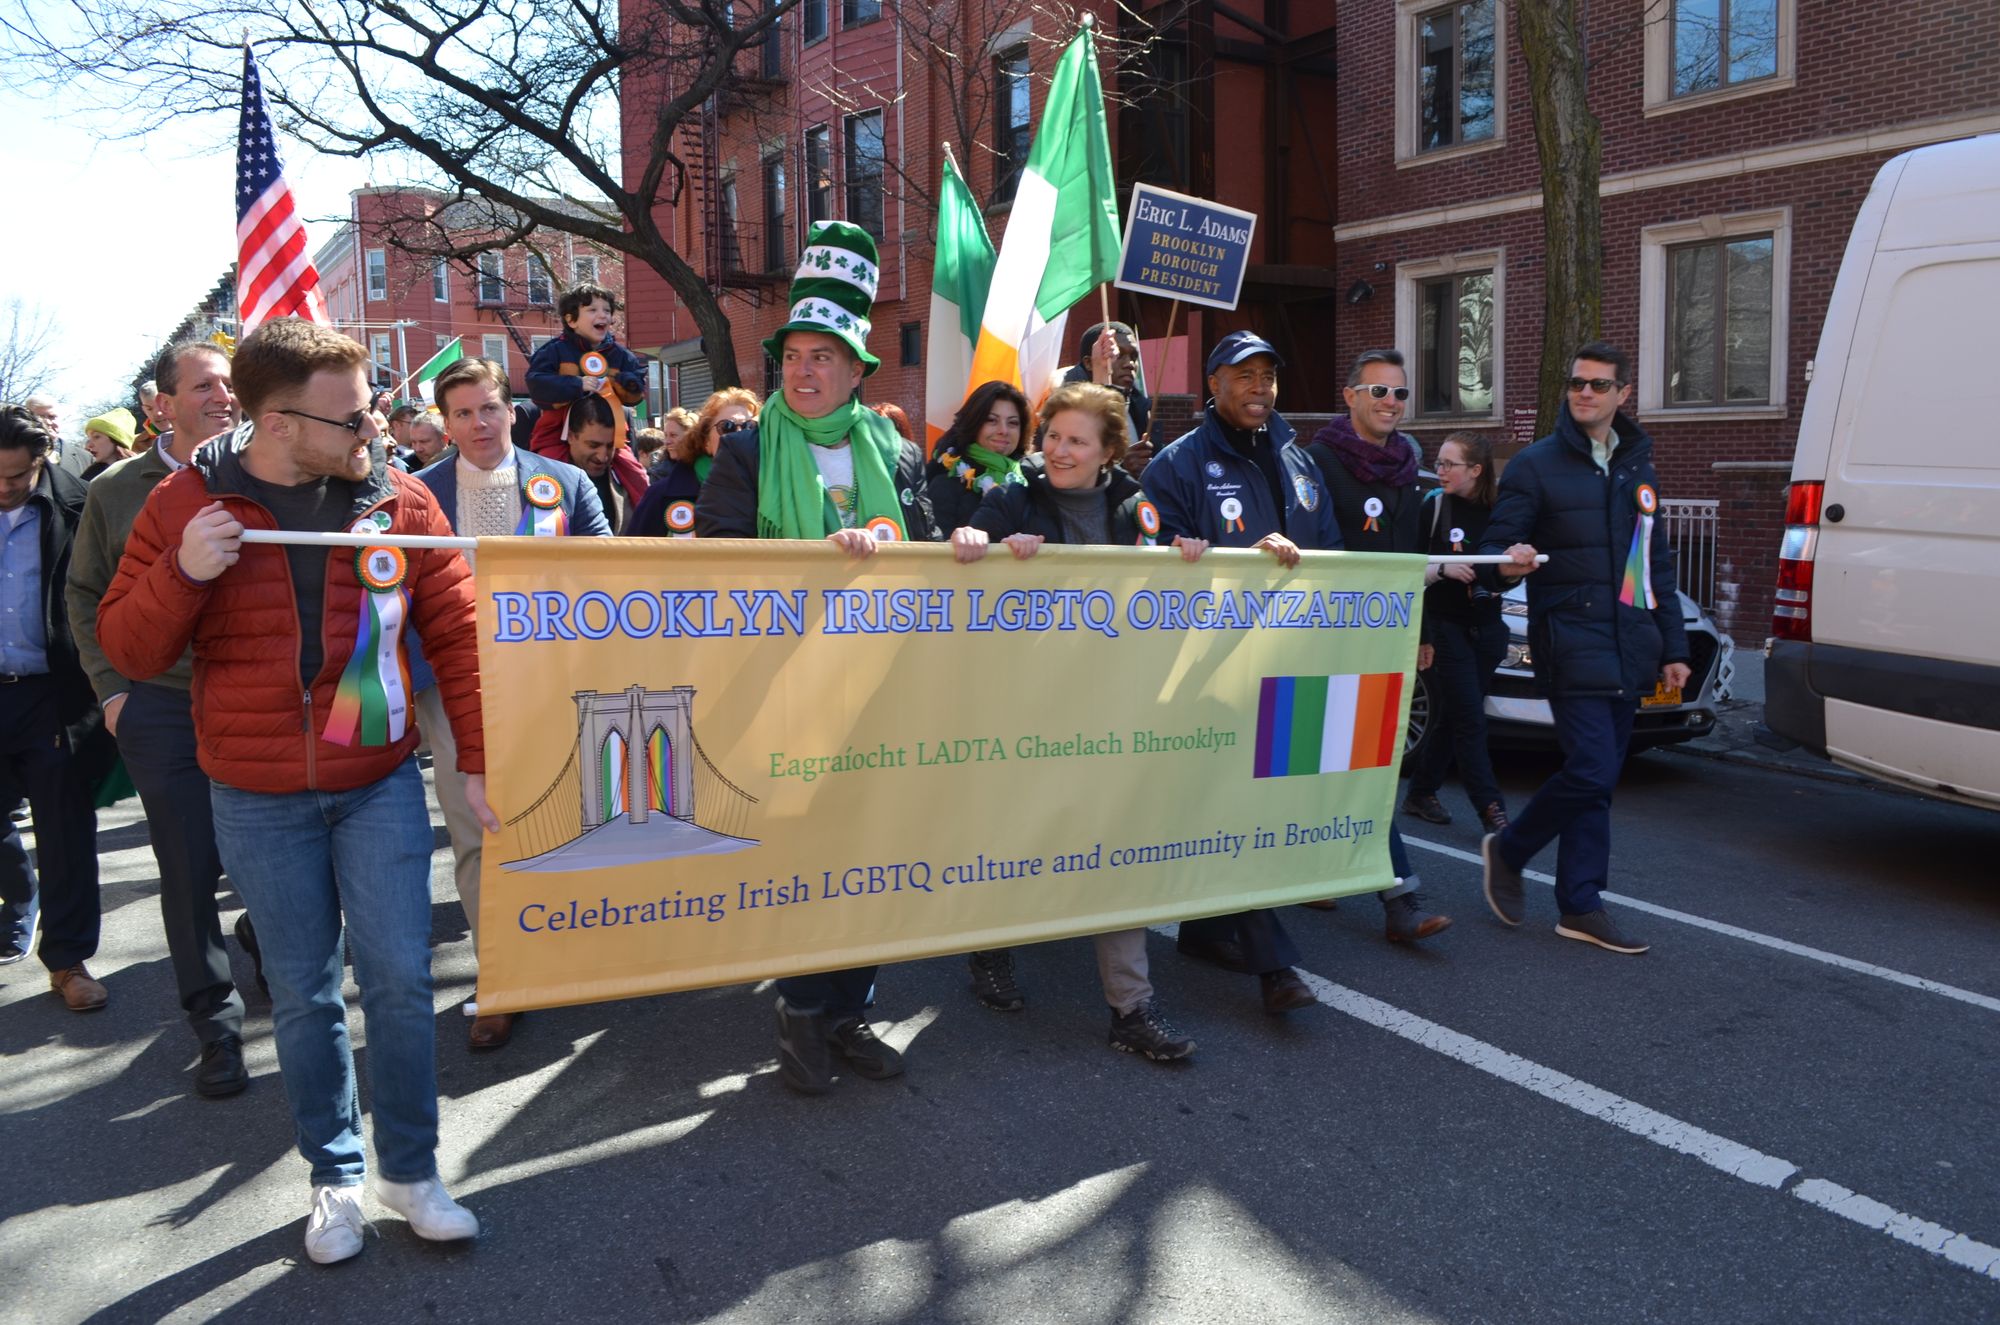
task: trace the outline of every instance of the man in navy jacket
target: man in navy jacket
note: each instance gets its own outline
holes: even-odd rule
[[[1225,335],[1208,356],[1206,368],[1210,399],[1200,424],[1162,450],[1143,473],[1143,489],[1160,516],[1159,542],[1170,545],[1179,537],[1206,539],[1213,546],[1263,548],[1288,567],[1298,564],[1301,550],[1340,550],[1343,540],[1319,466],[1295,443],[1293,428],[1275,411],[1281,357],[1266,340],[1248,331]],[[1275,911],[1262,910],[1182,922],[1177,945],[1183,953],[1261,977],[1264,1009],[1275,1014],[1310,1005],[1315,998],[1292,969],[1299,955]]]
[[[1538,851],[1560,837],[1557,871],[1558,934],[1620,953],[1641,954],[1648,946],[1618,929],[1599,897],[1608,877],[1611,798],[1625,758],[1639,701],[1659,684],[1676,692],[1690,681],[1689,655],[1676,585],[1674,553],[1663,532],[1652,528],[1659,500],[1650,439],[1620,408],[1630,396],[1628,358],[1614,346],[1592,341],[1575,354],[1555,432],[1522,451],[1506,468],[1481,550],[1514,557],[1498,574],[1510,580],[1528,573],[1529,639],[1538,689],[1550,703],[1564,765],[1505,829],[1483,840],[1485,896],[1497,916],[1510,927],[1521,923],[1525,910],[1521,872]],[[1538,548],[1549,560],[1537,570]]]

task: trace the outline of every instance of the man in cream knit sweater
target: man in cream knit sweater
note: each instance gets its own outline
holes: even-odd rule
[[[455,532],[462,536],[612,536],[599,499],[590,479],[576,467],[514,447],[510,437],[514,414],[506,371],[493,361],[467,357],[451,365],[435,381],[435,395],[452,448],[416,476],[434,492]],[[437,798],[452,840],[457,887],[477,949],[482,831],[465,800],[463,775],[456,771],[456,752],[437,688],[431,684],[428,669],[411,659],[419,726],[431,743]],[[498,1049],[510,1040],[515,1014],[495,1014],[474,1018],[467,1045],[474,1050]]]

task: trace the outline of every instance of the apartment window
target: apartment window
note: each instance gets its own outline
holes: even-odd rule
[[[763,188],[765,243],[764,270],[768,272],[784,272],[788,265],[786,219],[786,183],[783,157],[774,155],[763,161]]]
[[[547,307],[553,303],[553,290],[551,274],[545,262],[538,256],[530,254],[527,259],[527,274],[526,285],[528,302],[532,305]]]
[[[367,298],[372,301],[386,300],[387,296],[386,257],[385,251],[381,249],[368,249],[365,254],[366,270]]]
[[[922,362],[923,336],[921,320],[901,323],[899,337],[900,361],[902,366],[920,366]]]
[[[1648,4],[1644,44],[1644,104],[1647,115],[1669,113],[1689,106],[1783,90],[1795,84],[1797,0],[1670,0],[1663,4]]]
[[[1778,73],[1778,0],[1675,0],[1671,27],[1673,95],[1685,96],[1774,76]]]
[[[1414,164],[1420,159],[1439,159],[1498,146],[1505,138],[1507,7],[1498,0],[1468,0],[1442,5],[1435,0],[1398,0],[1395,121],[1396,157],[1400,164]]]
[[[1641,324],[1638,394],[1641,414],[1748,412],[1758,418],[1783,413],[1785,407],[1790,216],[1787,208],[1649,227],[1641,232]]]
[[[1673,247],[1667,253],[1667,347],[1665,404],[1670,407],[1768,404],[1770,391],[1774,237],[1767,234]]]
[[[768,22],[763,40],[760,64],[762,77],[772,80],[782,79],[783,73],[782,21],[780,17],[774,15]]]
[[[502,255],[496,252],[485,252],[478,255],[477,302],[484,304],[498,304],[504,302],[504,265]]]
[[[1419,60],[1417,90],[1419,121],[1418,149],[1425,151],[1493,138],[1495,130],[1495,0],[1473,0],[1418,16]]]
[[[1028,52],[1024,45],[1001,52],[995,59],[995,142],[996,152],[994,202],[1012,201],[1027,159],[1031,143],[1030,88]]]
[[[503,335],[488,334],[481,337],[481,356],[498,364],[505,370],[511,372],[509,364],[507,338]]]
[[[843,29],[852,28],[875,20],[880,17],[881,7],[880,0],[842,0],[842,17]]]
[[[441,351],[459,337],[454,336],[438,335],[435,338],[435,349]]]
[[[1496,249],[1398,265],[1396,279],[1396,346],[1404,352],[1412,395],[1410,413],[1419,419],[1497,419],[1502,415],[1501,385],[1504,380],[1504,251]]]
[[[1434,416],[1449,415],[1491,416],[1494,408],[1494,276],[1492,271],[1461,273],[1424,281],[1419,288],[1417,353],[1414,389],[1418,415]]]
[[[391,337],[386,333],[371,333],[370,338],[370,358],[375,370],[376,379],[380,381],[388,381],[393,379],[393,370],[391,354]]]
[[[808,217],[810,222],[832,219],[832,180],[830,127],[823,125],[807,129],[805,136],[805,150]]]
[[[450,302],[448,268],[446,262],[441,260],[434,264],[432,276],[432,291],[434,302]]]
[[[554,339],[551,335],[536,335],[530,337],[530,350],[531,356],[539,351]]]
[[[883,236],[883,178],[886,164],[882,111],[876,110],[848,117],[845,123],[846,219],[864,229],[879,241]]]
[[[828,0],[804,0],[800,7],[803,43],[809,45],[824,39],[828,31]]]
[[[721,188],[720,247],[722,267],[725,272],[741,272],[744,268],[738,231],[740,215],[737,184],[734,179],[724,181]]]
[[[573,256],[571,263],[573,284],[580,285],[598,283],[599,260],[596,255]]]

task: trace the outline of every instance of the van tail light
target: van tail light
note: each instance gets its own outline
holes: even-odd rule
[[[1773,634],[1778,639],[1805,641],[1811,640],[1811,606],[1814,565],[1824,484],[1820,482],[1795,482],[1790,485],[1774,603]]]

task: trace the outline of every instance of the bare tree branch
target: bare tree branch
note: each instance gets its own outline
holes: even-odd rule
[[[28,307],[20,298],[8,300],[0,314],[0,402],[19,403],[44,387],[60,366],[55,355],[57,332],[53,318],[46,309]]]

